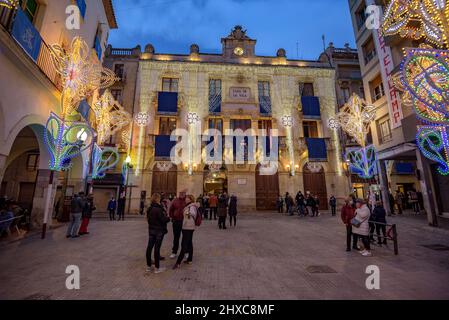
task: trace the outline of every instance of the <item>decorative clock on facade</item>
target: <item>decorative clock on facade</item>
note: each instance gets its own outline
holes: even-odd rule
[[[234,54],[238,56],[242,56],[244,53],[244,49],[240,47],[236,47],[234,50]]]

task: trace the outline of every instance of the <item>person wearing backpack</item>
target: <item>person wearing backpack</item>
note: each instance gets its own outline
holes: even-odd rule
[[[185,199],[186,206],[183,211],[182,239],[181,246],[181,251],[175,264],[173,269],[177,269],[180,268],[181,263],[184,258],[186,253],[188,253],[188,258],[184,263],[188,264],[192,264],[193,258],[193,235],[195,230],[197,226],[201,224],[201,218],[199,215],[197,204],[195,202],[195,197],[192,195],[187,195]]]

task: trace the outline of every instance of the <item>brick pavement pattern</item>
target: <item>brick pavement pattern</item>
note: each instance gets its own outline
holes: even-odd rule
[[[390,244],[389,249],[374,247],[374,257],[366,258],[355,252],[345,253],[345,230],[338,217],[323,216],[316,218],[301,218],[269,213],[252,213],[239,216],[237,229],[219,230],[216,221],[204,221],[202,226],[194,233],[194,264],[190,266],[183,265],[180,270],[171,270],[173,260],[168,259],[161,264],[171,269],[159,275],[145,273],[145,252],[147,241],[147,222],[141,217],[130,218],[123,222],[111,222],[99,217],[91,222],[90,235],[77,239],[65,239],[65,226],[51,231],[46,240],[40,240],[37,234],[16,242],[0,244],[0,299],[215,299],[437,299],[449,299],[449,251],[435,251],[423,246],[435,244],[449,246],[449,231],[430,228],[422,217],[395,217],[388,220],[398,224],[400,244],[400,255],[395,257]],[[67,290],[65,286],[67,265],[78,265],[81,272],[81,290]],[[368,276],[365,272],[367,265],[378,265],[381,273],[381,290],[366,290],[365,281]],[[164,241],[161,253],[169,258],[172,238],[171,229]],[[312,273],[314,266],[326,266],[333,269],[334,273]]]

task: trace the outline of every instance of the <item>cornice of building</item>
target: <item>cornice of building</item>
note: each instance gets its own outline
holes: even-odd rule
[[[112,29],[117,29],[118,27],[117,21],[116,19],[115,12],[113,7],[112,0],[103,0],[103,4],[106,14],[108,21],[109,27]]]

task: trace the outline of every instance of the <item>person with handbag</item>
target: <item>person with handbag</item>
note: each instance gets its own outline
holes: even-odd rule
[[[183,263],[188,264],[192,264],[193,254],[193,235],[196,228],[198,224],[197,219],[199,214],[197,205],[195,202],[195,197],[192,195],[187,195],[185,199],[186,206],[183,211],[184,219],[183,217],[182,234],[181,251],[175,264],[173,269],[177,269],[180,268],[181,263],[187,253],[188,253],[188,259]]]
[[[351,220],[352,228],[352,233],[356,235],[358,239],[359,237],[363,243],[364,249],[360,251],[361,255],[367,257],[372,256],[370,249],[370,244],[369,233],[370,229],[369,224],[369,219],[371,214],[370,210],[363,199],[356,199],[356,206],[355,217]]]
[[[147,218],[149,230],[149,236],[148,245],[146,250],[147,272],[153,272],[156,274],[166,271],[166,268],[160,268],[160,259],[161,261],[160,251],[164,235],[168,232],[167,228],[167,224],[171,219],[168,217],[164,208],[161,204],[161,198],[160,194],[152,194],[151,200],[151,204],[148,210],[147,214]],[[152,253],[154,247],[154,252],[155,268],[153,268],[151,257]]]
[[[352,203],[352,198],[347,198],[341,210],[341,219],[344,224],[345,224],[346,228],[346,240],[347,248],[346,250],[347,252],[351,251],[352,225],[351,222],[355,215],[355,210],[352,206],[351,201]],[[357,240],[355,236],[354,239],[352,248],[356,250],[357,250]]]

